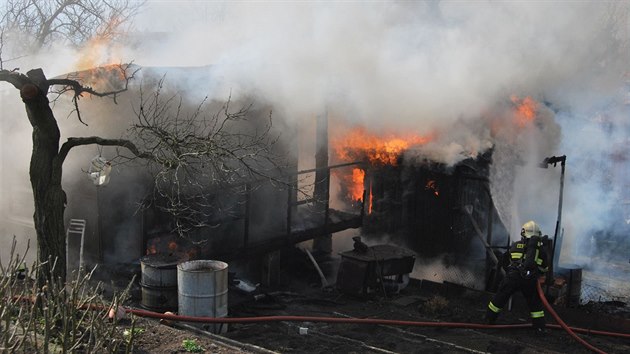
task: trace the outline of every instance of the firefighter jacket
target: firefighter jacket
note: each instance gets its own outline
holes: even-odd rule
[[[512,244],[508,252],[505,253],[501,263],[506,271],[517,270],[525,277],[537,276],[546,273],[548,269],[547,255],[544,249],[542,240],[538,237],[532,237],[528,239],[524,238]]]

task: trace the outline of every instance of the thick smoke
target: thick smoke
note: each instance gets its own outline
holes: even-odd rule
[[[627,4],[598,2],[562,3],[499,2],[461,2],[339,3],[203,4],[193,4],[176,9],[172,3],[151,3],[151,17],[163,19],[160,30],[169,34],[166,40],[151,45],[137,61],[165,65],[188,65],[215,64],[224,87],[217,86],[216,94],[254,92],[272,102],[276,110],[295,120],[309,119],[325,110],[336,112],[351,124],[359,124],[375,132],[412,132],[422,135],[437,132],[437,139],[419,149],[417,156],[451,164],[493,148],[492,193],[501,216],[514,238],[518,238],[519,225],[532,218],[540,223],[545,234],[553,235],[557,216],[560,166],[541,169],[538,164],[547,156],[568,155],[563,217],[566,262],[583,253],[584,242],[599,230],[610,230],[619,221],[611,218],[611,202],[622,202],[611,183],[620,183],[619,176],[613,177],[612,142],[625,140],[625,123],[617,118],[622,114],[620,97],[627,58]],[[509,96],[530,96],[539,102],[537,122],[530,128],[493,134],[491,122],[511,119]],[[604,110],[612,126],[607,129],[595,119]],[[140,29],[155,30],[150,25],[139,25]]]
[[[235,97],[259,97],[272,104],[274,111],[297,122],[310,121],[324,110],[343,117],[350,124],[359,124],[375,132],[412,132],[422,135],[438,132],[438,138],[420,150],[421,155],[450,165],[493,148],[492,193],[500,213],[513,235],[518,235],[518,225],[530,219],[538,220],[546,234],[554,234],[560,166],[543,170],[537,166],[545,156],[568,155],[563,216],[566,242],[574,254],[582,253],[580,246],[598,230],[607,230],[619,220],[611,220],[611,203],[622,202],[615,186],[621,177],[615,175],[615,142],[625,143],[627,129],[623,117],[623,88],[627,59],[627,4],[623,2],[457,2],[387,2],[383,3],[329,2],[288,3],[150,1],[136,23],[137,32],[130,36],[130,45],[117,44],[116,50],[102,50],[103,60],[132,60],[144,66],[193,66],[212,65],[212,78],[181,77],[169,73],[167,78],[194,86],[201,80],[211,80],[198,95],[224,100],[230,93]],[[499,135],[494,134],[490,123],[510,118],[510,95],[533,98],[539,102],[539,117],[535,125],[525,130],[505,130]],[[76,70],[79,61],[75,52],[56,47],[53,55],[26,58],[23,67],[43,67],[50,76]]]

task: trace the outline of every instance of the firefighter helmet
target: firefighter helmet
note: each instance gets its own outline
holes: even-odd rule
[[[521,231],[521,236],[525,238],[531,238],[532,236],[536,236],[541,237],[542,235],[540,228],[534,221],[529,221],[524,224],[523,225]]]

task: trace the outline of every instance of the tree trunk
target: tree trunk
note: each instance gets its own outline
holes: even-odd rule
[[[30,179],[34,197],[34,220],[38,246],[38,259],[42,264],[43,275],[50,274],[54,277],[65,281],[66,265],[66,242],[64,232],[64,221],[63,216],[66,198],[61,186],[61,164],[56,162],[59,151],[60,132],[46,95],[48,87],[43,84],[46,80],[41,71],[26,74],[38,85],[31,83],[25,84],[20,91],[33,132],[32,136],[33,146],[30,167]]]

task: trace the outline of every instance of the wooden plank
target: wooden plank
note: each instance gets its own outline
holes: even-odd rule
[[[491,247],[487,242],[484,237],[484,235],[477,224],[476,220],[472,217],[472,206],[468,205],[464,207],[464,209],[469,218],[474,229],[475,229],[476,235],[481,241],[485,248],[488,255],[493,261],[496,266],[499,262]]]

